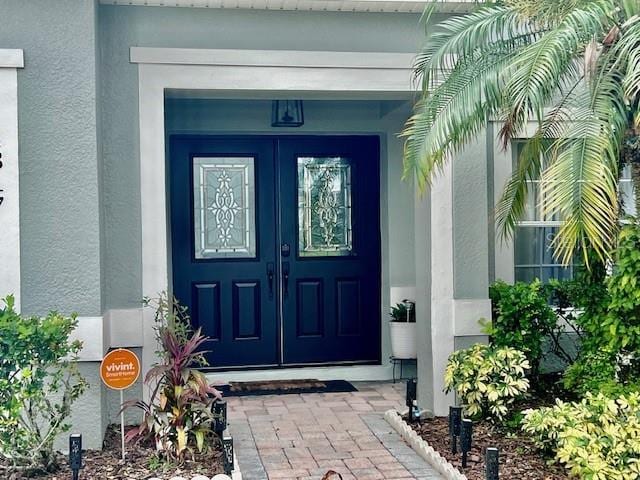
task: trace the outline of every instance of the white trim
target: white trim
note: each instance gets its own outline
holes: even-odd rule
[[[398,413],[396,410],[389,410],[385,412],[384,417],[389,424],[409,445],[413,450],[447,480],[467,480],[467,477],[458,470],[445,458],[415,431],[413,427],[406,422],[403,417],[407,412]]]
[[[24,54],[22,49],[0,49],[0,68],[24,68]]]
[[[435,415],[441,416],[447,414],[449,405],[453,404],[453,394],[445,394],[444,375],[449,355],[455,350],[454,336],[455,332],[454,291],[453,215],[453,168],[451,158],[444,165],[441,172],[434,180],[429,194],[431,211],[430,222],[430,245],[431,253],[430,258],[431,290],[430,294],[431,316],[431,363],[433,383],[433,411]]]
[[[316,68],[379,69],[406,70],[411,68],[416,55],[405,53],[361,52],[296,51],[212,49],[165,48],[143,47],[130,47],[130,62],[144,64],[199,65],[273,67],[300,68],[307,67]]]
[[[371,12],[394,13],[422,13],[427,5],[434,3],[438,12],[460,13],[470,11],[478,0],[437,0],[433,2],[397,0],[100,0],[101,4],[150,6],[163,7],[184,7],[230,9],[240,9],[286,11],[310,11],[359,12],[367,13]]]
[[[78,317],[78,325],[71,335],[72,340],[79,340],[84,344],[79,356],[79,361],[100,361],[110,348],[134,348],[143,346],[143,308],[134,308],[132,309],[112,309],[107,311],[101,316],[84,316]]]
[[[0,169],[0,196],[2,200],[0,207],[0,223],[2,230],[0,237],[0,297],[13,293],[17,312],[21,310],[20,234],[19,189],[19,148],[18,125],[18,83],[17,68],[23,67],[23,51],[18,49],[0,49],[0,161],[2,165]]]
[[[372,381],[387,380],[392,378],[392,366],[387,362],[383,365],[362,365],[340,366],[314,367],[288,368],[278,368],[262,370],[237,370],[207,373],[207,377],[213,384],[224,384],[228,382],[284,380],[306,379],[311,378],[319,380],[335,380],[340,379],[350,381]]]
[[[272,96],[284,92],[300,92],[322,98],[361,98],[365,96],[378,99],[404,97],[412,92],[410,63],[404,68],[389,68],[388,54],[366,54],[367,62],[362,62],[361,54],[350,52],[289,52],[298,66],[271,66],[283,60],[281,51],[262,51],[258,60],[255,51],[224,51],[206,50],[197,54],[193,50],[151,49],[139,50],[133,46],[131,58],[139,60],[147,54],[152,60],[176,58],[181,52],[220,63],[236,57],[235,63],[253,63],[253,65],[140,63],[138,67],[139,89],[141,222],[142,226],[142,295],[153,297],[170,286],[170,253],[166,194],[164,106],[165,89],[203,90],[214,91],[222,98],[244,92],[249,96],[259,94]],[[333,378],[345,378],[362,373],[363,378],[372,379],[391,378],[390,366],[365,367],[352,366],[348,367],[326,367],[259,371],[260,377],[289,375],[319,375],[323,372]],[[143,309],[143,340],[142,369],[147,371],[155,359],[154,315],[149,309]],[[342,65],[334,68],[318,67],[318,57],[323,65]],[[255,372],[237,372],[240,377],[247,378]],[[358,68],[349,67],[347,60],[355,62]],[[222,378],[228,379],[232,372],[225,372]]]
[[[108,337],[108,333],[102,316],[78,317],[78,324],[70,336],[73,341],[78,340],[82,342],[82,349],[79,354],[78,361],[101,361],[104,355],[108,350],[109,346]]]

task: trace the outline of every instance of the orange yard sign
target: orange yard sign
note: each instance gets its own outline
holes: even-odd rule
[[[138,357],[132,351],[125,349],[117,349],[108,353],[104,358],[101,364],[100,373],[102,380],[109,388],[117,390],[123,390],[128,388],[135,383],[139,376],[140,372],[140,365]]]

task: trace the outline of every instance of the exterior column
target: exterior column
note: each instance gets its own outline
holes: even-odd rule
[[[141,208],[142,238],[142,289],[144,297],[155,298],[165,290],[171,298],[169,265],[170,249],[167,237],[167,217],[165,200],[166,190],[165,176],[164,111],[164,90],[153,71],[153,66],[139,65],[139,97]],[[158,348],[154,327],[156,323],[153,308],[144,308],[142,312],[142,356],[141,360],[142,376],[146,374],[157,360],[156,352]],[[151,395],[151,387],[144,385],[143,390],[143,398],[148,401]]]
[[[453,403],[453,395],[444,395],[444,374],[448,358],[454,350],[454,259],[453,232],[453,167],[452,162],[448,161],[443,169],[434,180],[429,193],[430,203],[430,269],[431,275],[430,296],[431,326],[433,391],[433,412],[437,415],[446,415],[448,411],[448,406]]]
[[[3,297],[8,294],[14,294],[16,309],[20,310],[21,287],[20,278],[20,228],[19,203],[18,107],[17,68],[24,68],[23,51],[19,49],[0,49],[0,224],[3,230],[0,238],[0,296]]]
[[[430,410],[437,415],[445,415],[453,401],[453,396],[444,394],[444,374],[448,357],[454,350],[453,297],[454,293],[453,208],[453,179],[451,162],[448,162],[443,171],[438,174],[428,192],[423,196],[418,195],[415,202],[416,268],[418,356],[418,401],[421,408]]]

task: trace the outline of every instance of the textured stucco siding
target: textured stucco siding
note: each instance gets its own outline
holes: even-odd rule
[[[18,89],[22,308],[24,312],[41,314],[53,309],[65,312],[75,311],[82,315],[101,314],[100,234],[96,113],[96,2],[89,0],[1,0],[0,5],[0,48],[23,48],[26,66],[18,72]]]
[[[80,373],[88,383],[89,387],[85,392],[73,405],[71,415],[67,422],[71,425],[70,430],[56,439],[55,448],[61,451],[68,451],[68,435],[72,433],[80,433],[83,437],[83,448],[100,449],[106,427],[108,423],[105,391],[101,383],[99,372],[100,362],[80,362],[79,367]]]
[[[453,159],[454,182],[453,191],[454,247],[454,296],[459,299],[488,298],[489,266],[489,221],[487,195],[487,168],[486,155],[487,135],[483,132],[473,142],[469,143],[462,152]]]
[[[101,449],[105,430],[110,423],[120,424],[120,392],[104,387],[100,378],[100,362],[80,362],[78,366],[80,373],[87,382],[89,386],[83,395],[73,405],[71,415],[67,422],[71,425],[70,431],[56,438],[55,448],[65,452],[68,447],[68,434],[73,433],[81,433],[83,437],[83,447],[90,449]],[[123,392],[125,401],[141,399],[142,395],[142,377],[133,386]],[[125,414],[125,424],[135,424],[139,423],[141,416],[140,410],[128,409]],[[140,349],[133,349],[136,354],[140,356]]]
[[[358,14],[331,12],[280,12],[236,10],[140,7],[100,5],[100,22],[102,132],[104,165],[105,245],[105,292],[106,308],[126,308],[138,306],[141,295],[141,246],[139,178],[138,115],[138,87],[137,66],[129,63],[130,46],[235,49],[265,49],[406,52],[417,52],[423,33],[418,14]],[[410,257],[400,255],[397,259],[402,263],[401,272],[412,272]],[[403,197],[402,202],[410,207],[409,200]],[[397,279],[392,271],[392,280]]]

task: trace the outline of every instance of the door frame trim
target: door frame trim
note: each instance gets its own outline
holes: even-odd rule
[[[156,63],[144,63],[153,59],[136,57],[137,47],[131,47],[132,63],[138,63],[141,226],[142,271],[142,296],[156,296],[161,290],[171,289],[171,249],[169,231],[168,193],[166,180],[165,107],[165,90],[214,90],[220,97],[267,98],[290,97],[294,94],[300,98],[337,99],[408,99],[414,90],[411,80],[412,54],[394,54],[399,65],[395,68],[389,68],[389,53],[335,52],[295,52],[296,63],[285,66],[271,66],[248,61],[255,51],[225,50],[224,54],[239,59],[230,65],[215,61],[215,50],[187,49],[201,54],[208,59],[197,64],[185,54],[184,49],[144,49],[149,53],[154,53]],[[143,315],[143,339],[142,368],[147,372],[155,360],[154,313],[145,308]],[[282,51],[260,51],[262,58],[281,58]],[[364,57],[367,61],[365,65],[360,63]]]

